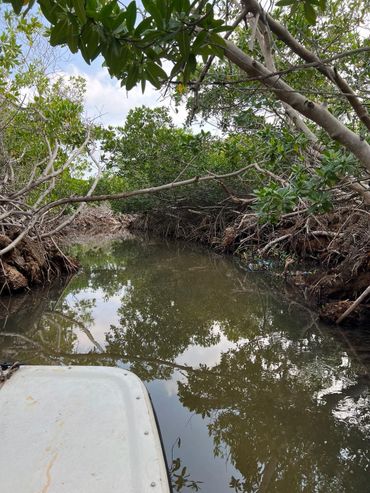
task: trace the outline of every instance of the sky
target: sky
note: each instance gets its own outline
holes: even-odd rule
[[[99,121],[105,125],[122,125],[130,109],[143,105],[153,108],[160,106],[165,106],[169,108],[175,124],[181,126],[184,124],[186,117],[186,110],[184,105],[176,110],[169,98],[163,99],[160,92],[148,83],[144,95],[139,86],[133,89],[128,94],[125,88],[121,88],[119,82],[115,79],[111,78],[106,68],[102,67],[103,58],[99,57],[89,65],[85,61],[79,53],[75,54],[71,54],[67,49],[62,50],[60,48],[55,58],[57,71],[66,77],[79,75],[85,78],[87,86],[86,100],[86,113],[89,118],[93,118],[99,115]],[[142,7],[141,0],[137,0],[138,8]],[[122,4],[128,4],[125,0]]]
[[[96,119],[105,126],[112,125],[123,125],[128,112],[133,108],[144,105],[151,108],[162,106],[168,107],[174,122],[177,126],[183,126],[187,116],[187,111],[184,104],[176,107],[169,97],[164,98],[161,91],[156,90],[148,81],[143,95],[140,84],[128,93],[125,88],[121,88],[118,80],[110,76],[107,70],[103,65],[103,58],[99,57],[88,65],[79,53],[73,54],[65,47],[52,48],[43,36],[39,36],[34,45],[34,52],[36,57],[41,56],[51,77],[58,75],[68,78],[72,76],[82,76],[86,81],[86,90],[85,105],[87,119]],[[202,125],[195,123],[191,127],[196,132],[202,128],[215,134],[219,134],[215,126],[203,121]],[[171,68],[163,66],[168,72]]]
[[[148,83],[144,95],[139,86],[127,92],[125,88],[121,88],[119,81],[111,78],[106,68],[102,67],[102,59],[98,58],[89,67],[79,54],[74,55],[70,55],[67,59],[63,58],[58,65],[58,71],[67,77],[71,75],[75,76],[79,75],[85,78],[87,87],[86,98],[86,114],[91,118],[99,115],[99,120],[106,125],[122,125],[130,109],[143,105],[150,107],[165,106],[169,108],[175,124],[181,126],[184,122],[186,118],[186,110],[183,105],[176,109],[175,106],[168,97],[164,99],[161,94],[161,92],[156,90]]]

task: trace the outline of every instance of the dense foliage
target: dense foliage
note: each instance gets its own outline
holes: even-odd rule
[[[368,0],[352,0],[348,3],[332,0],[278,1],[268,12],[255,0],[213,2],[181,0],[144,0],[141,6],[134,1],[125,4],[115,1],[39,0],[41,11],[50,24],[49,37],[51,45],[67,45],[73,53],[80,52],[88,63],[101,54],[111,75],[117,77],[128,90],[140,83],[144,91],[147,81],[158,88],[165,84],[170,85],[178,99],[186,98],[190,107],[190,117],[200,114],[205,117],[215,116],[226,133],[248,134],[261,143],[263,135],[266,147],[278,140],[278,159],[267,158],[267,168],[280,176],[280,180],[272,179],[271,173],[263,173],[268,182],[256,195],[263,211],[273,209],[274,214],[293,209],[302,200],[326,208],[331,204],[324,190],[343,183],[368,203],[370,198],[364,174],[370,172],[370,146],[367,141],[366,130],[370,129],[370,117],[366,108],[366,84],[369,66],[366,62],[368,44],[363,34],[369,7]],[[177,153],[184,145],[185,134],[170,128],[161,130],[153,139],[148,159],[133,158],[142,164],[141,171],[122,154],[122,146],[128,146],[128,157],[132,151],[132,145],[127,139],[128,126],[135,126],[134,118],[129,117],[124,129],[114,130],[105,147],[111,151],[113,138],[121,175],[123,163],[126,159],[125,177],[131,188],[171,180],[179,169]],[[203,135],[198,143],[203,157],[196,160],[187,150],[183,157],[184,167],[189,170],[189,158],[201,174],[204,168]],[[14,1],[10,1],[16,13],[29,11],[35,2]],[[167,146],[173,150],[174,162],[167,164],[161,140],[167,131]],[[254,155],[247,144],[247,151],[253,161],[260,159],[262,146],[258,145]],[[296,156],[283,162],[285,156],[291,152],[293,134],[296,139]],[[161,164],[152,162],[156,154],[161,154]],[[144,153],[147,135],[142,131]],[[315,152],[307,152],[307,140]],[[149,129],[151,116],[147,114]],[[221,147],[226,143],[219,138]],[[115,145],[121,139],[123,144]]]
[[[124,7],[120,1],[90,0],[66,0],[62,1],[40,0],[39,4],[43,14],[51,24],[50,41],[52,45],[67,44],[73,53],[80,51],[85,60],[89,63],[99,55],[103,55],[111,74],[121,78],[129,90],[140,80],[144,87],[147,80],[158,88],[167,75],[162,66],[163,59],[171,61],[175,65],[171,72],[172,76],[181,72],[185,80],[196,70],[196,56],[201,55],[207,60],[208,55],[216,53],[223,57],[222,50],[217,49],[218,45],[222,46],[223,42],[219,34],[229,29],[222,18],[217,18],[219,8],[214,2],[182,0],[163,1],[159,0],[142,0],[143,9],[134,1],[129,2]],[[293,5],[293,11],[303,13],[308,22],[314,23],[318,11],[324,11],[327,0],[307,0],[300,2],[304,12],[290,0],[281,0],[277,4],[282,6]],[[25,7],[28,11],[37,1],[9,0],[16,13],[21,13]],[[222,11],[225,2],[220,2]]]
[[[182,0],[146,0],[140,5],[133,1],[123,4],[116,1],[40,0],[38,4],[49,25],[47,31],[51,45],[66,45],[74,53],[79,51],[88,63],[100,55],[111,75],[117,77],[128,90],[140,82],[143,91],[147,82],[158,88],[165,85],[177,104],[187,104],[190,124],[196,118],[213,123],[220,130],[214,135],[204,131],[197,133],[175,127],[166,109],[137,108],[130,113],[122,127],[102,129],[96,134],[105,167],[97,191],[102,194],[125,198],[125,192],[175,183],[183,179],[211,174],[220,175],[248,166],[241,181],[239,177],[227,185],[220,180],[208,185],[198,183],[184,192],[170,188],[153,199],[140,197],[114,204],[117,209],[127,211],[172,205],[209,205],[222,203],[228,198],[232,204],[249,204],[263,221],[276,221],[282,215],[300,208],[312,212],[330,210],[338,200],[354,197],[368,205],[370,198],[367,182],[370,166],[370,148],[367,131],[370,127],[370,117],[367,111],[368,44],[363,31],[369,9],[369,0],[352,0],[345,4],[337,0],[277,1],[266,12],[256,0],[211,2]],[[65,160],[75,146],[81,145],[87,126],[82,121],[83,82],[76,79],[66,92],[65,81],[50,81],[37,64],[25,74],[11,75],[15,64],[6,57],[8,43],[16,44],[14,30],[12,35],[3,34],[4,93],[20,99],[23,87],[37,89],[33,97],[27,101],[27,109],[36,108],[46,117],[42,140],[34,139],[27,152],[41,155],[45,148],[45,134],[50,141],[59,135],[61,158]],[[95,180],[85,173],[92,161],[80,157],[73,162],[74,169],[65,169],[53,191],[52,198],[80,195],[79,202]],[[19,18],[18,31],[36,29],[37,20],[28,18],[35,2],[11,1],[14,11],[25,16]],[[17,120],[7,132],[19,132],[7,140],[23,148]],[[37,201],[43,190],[37,189],[32,199]],[[28,153],[24,160],[31,166],[32,158]]]
[[[205,175],[210,172],[217,174],[224,174],[236,169],[224,153],[224,140],[205,132],[195,133],[175,126],[167,108],[161,107],[153,109],[140,107],[129,112],[123,127],[111,127],[103,133],[102,146],[103,152],[102,159],[106,163],[107,173],[107,178],[99,184],[98,190],[102,190],[106,181],[119,180],[128,189],[132,190],[159,185],[198,176]],[[150,196],[114,204],[112,205],[122,211],[147,210],[152,207],[159,207],[165,203],[177,203],[186,200],[187,204],[212,203],[225,197],[219,185],[209,184],[203,186],[199,184],[189,189],[180,189],[167,191],[158,196]]]

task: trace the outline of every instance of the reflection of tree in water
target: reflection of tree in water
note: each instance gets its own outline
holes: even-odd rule
[[[369,425],[369,406],[366,400],[367,379],[358,377],[358,369],[340,361],[341,354],[331,338],[323,336],[313,325],[310,316],[273,297],[273,291],[262,276],[248,276],[246,281],[228,262],[189,250],[184,252],[132,242],[85,250],[83,271],[65,285],[61,283],[42,291],[13,299],[2,320],[0,335],[1,359],[18,360],[30,363],[99,364],[115,365],[119,360],[129,365],[144,380],[169,379],[177,368],[187,377],[179,384],[179,397],[184,406],[206,418],[214,444],[214,453],[231,461],[242,476],[230,480],[231,489],[238,491],[336,492],[367,491],[363,481],[369,450],[363,442],[363,433]],[[219,364],[194,366],[179,363],[179,358],[191,346],[210,347],[222,340],[233,341],[233,348],[223,351]],[[98,298],[108,301],[113,297],[118,304],[119,323],[106,328],[106,347],[101,347],[94,337],[94,313]],[[82,332],[90,342],[90,349],[83,355],[77,337]],[[180,475],[180,482],[188,477],[182,465],[174,473]],[[352,489],[352,478],[356,478],[356,490]],[[339,382],[344,388],[337,394]]]
[[[368,396],[367,385],[356,384],[356,373],[348,367],[341,367],[341,359],[333,355],[330,361],[319,359],[321,341],[314,338],[303,343],[289,341],[281,334],[277,333],[254,339],[224,353],[219,364],[212,368],[203,367],[189,374],[186,383],[179,383],[179,395],[182,402],[191,411],[209,417],[209,431],[214,441],[214,454],[227,456],[245,479],[241,480],[233,478],[231,483],[236,491],[335,492],[365,491],[369,484],[363,472],[369,467],[370,447],[359,428],[365,431],[360,415],[351,423],[341,424],[333,418],[331,411],[342,401],[350,396],[358,401]],[[315,396],[319,390],[328,386],[334,378],[347,383],[348,387],[333,403],[329,397],[327,402],[318,402]],[[357,478],[355,490],[353,488],[353,478]],[[370,425],[368,409],[366,426]],[[363,483],[359,485],[358,478],[362,478]]]
[[[1,329],[0,334],[0,354],[2,360],[26,362],[30,364],[51,364],[59,361],[58,354],[63,353],[72,353],[75,349],[77,338],[73,324],[54,315],[56,305],[62,301],[65,285],[69,280],[65,279],[55,283],[47,288],[33,291],[24,295],[18,295],[3,301],[0,316]]]
[[[258,283],[253,283],[248,293],[248,303],[246,303],[245,287],[241,286],[242,274],[236,276],[237,271],[221,259],[217,259],[217,264],[211,264],[209,257],[191,252],[186,254],[169,256],[167,252],[155,251],[155,262],[151,257],[139,256],[126,264],[126,273],[129,279],[136,279],[127,287],[118,312],[120,319],[120,325],[112,325],[107,335],[107,344],[106,351],[110,354],[121,355],[121,359],[130,361],[132,370],[145,380],[171,377],[174,368],[164,362],[174,362],[189,347],[194,345],[209,347],[219,342],[221,332],[230,342],[264,333],[269,327],[292,318],[284,306],[278,310],[258,287]],[[148,361],[148,356],[155,356],[159,361]]]
[[[73,248],[71,253],[83,258],[83,269],[73,280],[70,287],[70,291],[77,294],[86,290],[97,290],[103,293],[104,300],[108,300],[112,297],[121,295],[123,286],[127,284],[130,278],[127,269],[128,265],[135,264],[140,262],[140,255],[145,246],[135,241],[115,242],[110,241],[106,244],[99,244],[94,246],[86,245],[78,245]]]

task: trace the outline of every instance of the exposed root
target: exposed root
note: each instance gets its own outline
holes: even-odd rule
[[[58,239],[62,244],[79,243],[87,241],[91,239],[105,240],[121,236],[128,232],[128,228],[137,216],[126,214],[120,214],[114,213],[110,207],[103,205],[94,207],[87,207],[76,217],[70,225],[64,228]]]
[[[78,270],[78,264],[75,260],[65,256],[58,247],[54,240],[48,241],[42,241],[25,237],[18,245],[18,246],[3,256],[0,262],[0,294],[10,294],[28,289],[32,286],[45,284],[55,277],[66,274],[70,274]],[[7,235],[1,235],[0,240],[0,248],[10,243],[12,239],[12,235],[17,233],[9,231]]]

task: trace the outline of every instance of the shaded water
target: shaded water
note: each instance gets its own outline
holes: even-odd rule
[[[187,246],[152,241],[128,240],[104,245],[78,247],[83,270],[66,283],[10,300],[3,299],[0,308],[0,361],[19,361],[32,364],[116,365],[131,369],[146,382],[158,416],[175,491],[199,491],[209,493],[246,492],[303,492],[364,493],[370,491],[370,401],[366,354],[350,334],[333,335],[326,327],[317,326],[310,312],[295,303],[285,301],[280,288],[268,275],[243,272],[230,260]]]

